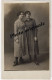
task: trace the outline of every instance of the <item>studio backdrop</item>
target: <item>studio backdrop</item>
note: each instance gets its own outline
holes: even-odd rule
[[[28,10],[31,12],[31,16],[34,20],[35,19],[37,25],[41,22],[45,22],[45,25],[38,28],[38,37],[39,51],[40,53],[44,52],[42,53],[49,53],[49,4],[47,3],[9,3],[11,4],[7,3],[9,4],[5,3],[4,6],[4,52],[6,53],[10,53],[8,54],[14,53],[14,40],[10,38],[10,34],[14,32],[14,23],[16,20],[18,16],[17,15],[18,12],[20,11],[24,11]]]

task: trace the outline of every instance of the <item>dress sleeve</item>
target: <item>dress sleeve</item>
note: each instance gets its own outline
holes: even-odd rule
[[[18,26],[16,21],[14,24],[14,34],[17,34],[18,32]],[[14,38],[15,40],[18,39],[18,36],[15,36]]]
[[[38,29],[36,27],[36,23],[34,19],[34,28],[35,26],[34,33],[34,37],[37,37],[37,33]]]

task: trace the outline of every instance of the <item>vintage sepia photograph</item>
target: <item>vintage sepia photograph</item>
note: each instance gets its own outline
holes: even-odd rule
[[[49,23],[49,4],[48,2],[46,3],[4,3],[4,71],[41,71],[43,70],[48,71],[49,69],[49,53],[50,55],[49,50],[49,26],[50,28]]]

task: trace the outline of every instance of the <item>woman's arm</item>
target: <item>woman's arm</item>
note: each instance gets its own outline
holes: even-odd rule
[[[14,34],[17,34],[18,32],[18,26],[16,21],[14,24]],[[16,36],[14,37],[14,41],[19,42],[19,38],[20,37]]]

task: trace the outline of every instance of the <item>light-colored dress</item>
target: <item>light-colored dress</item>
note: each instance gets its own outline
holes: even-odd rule
[[[25,26],[24,22],[19,19],[17,19],[14,24],[14,32],[16,35],[18,31],[19,32],[23,31],[23,34],[17,35],[19,36],[14,37],[14,57],[23,57],[21,56],[27,54],[25,53],[26,51],[25,52],[26,46],[25,48],[26,41],[25,43],[26,38],[25,40],[24,27]],[[18,38],[18,43],[17,41]]]

